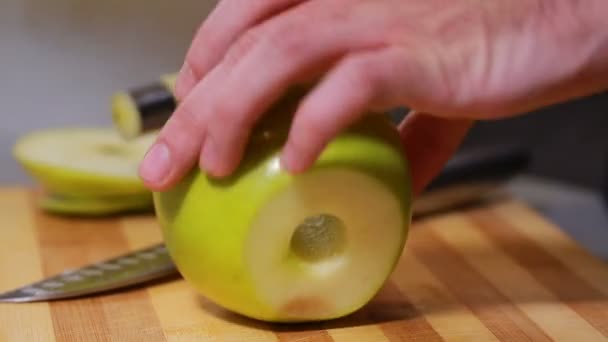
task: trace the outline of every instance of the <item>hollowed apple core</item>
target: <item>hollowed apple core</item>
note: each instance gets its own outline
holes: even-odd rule
[[[356,309],[368,301],[381,286],[390,273],[400,254],[405,235],[406,218],[403,213],[399,198],[384,184],[376,178],[360,171],[346,168],[331,168],[303,174],[263,203],[249,229],[244,258],[252,278],[257,299],[274,311],[274,320],[292,321],[333,318]]]
[[[302,223],[297,226],[291,238],[290,246],[293,253],[302,260],[308,262],[312,263],[325,260],[341,254],[345,249],[347,241],[346,228],[343,221],[334,215],[328,214],[321,214],[306,218]]]

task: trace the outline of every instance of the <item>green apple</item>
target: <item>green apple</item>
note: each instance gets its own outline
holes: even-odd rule
[[[61,128],[41,130],[24,135],[14,144],[13,155],[26,171],[49,192],[58,194],[89,197],[104,196],[139,195],[143,193],[150,193],[144,186],[138,175],[138,165],[154,138],[154,134],[149,134],[130,141],[124,141],[115,130],[103,128]]]
[[[288,123],[279,116],[289,117],[295,107],[283,103],[256,129],[238,171],[227,179],[213,179],[196,168],[179,184],[170,190],[154,194],[155,208],[169,252],[183,277],[201,294],[223,307],[249,317],[270,322],[296,322],[325,320],[345,316],[364,306],[379,290],[393,270],[402,252],[411,220],[411,188],[409,170],[394,127],[384,115],[369,115],[334,139],[325,149],[311,170],[298,175],[292,175],[280,169],[279,149],[286,138]]]
[[[121,196],[89,197],[80,197],[50,193],[45,193],[38,201],[39,207],[50,213],[62,215],[89,216],[95,217],[98,216],[104,216],[131,212],[152,211],[153,207],[152,195],[149,193]]]

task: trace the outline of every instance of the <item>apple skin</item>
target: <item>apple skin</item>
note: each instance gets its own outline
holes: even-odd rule
[[[153,210],[152,193],[145,193],[133,195],[97,197],[82,197],[66,196],[62,194],[56,194],[44,193],[38,202],[40,207],[47,212],[58,215],[96,217],[129,212],[147,212]]]
[[[243,315],[259,320],[277,322],[310,321],[332,319],[347,315],[359,309],[376,294],[382,284],[378,283],[363,301],[354,302],[348,310],[299,319],[288,316],[260,300],[247,267],[247,258],[244,249],[251,225],[262,206],[276,194],[297,179],[321,170],[334,169],[356,170],[377,180],[393,195],[401,208],[403,227],[398,240],[399,247],[391,257],[391,265],[384,280],[390,275],[398,260],[406,240],[410,222],[412,197],[409,170],[396,130],[385,116],[377,115],[367,116],[328,144],[312,168],[304,174],[292,175],[279,168],[279,153],[286,136],[288,124],[284,119],[273,119],[271,115],[269,120],[254,132],[240,167],[234,175],[226,179],[213,179],[196,168],[176,186],[168,191],[154,193],[155,209],[168,250],[181,274],[198,292],[223,307]],[[356,286],[351,283],[343,286]]]
[[[72,196],[113,196],[145,194],[148,190],[140,179],[136,177],[118,177],[79,171],[69,170],[54,166],[37,164],[26,161],[21,161],[21,164],[31,177],[38,181],[44,189],[50,192],[60,193]]]

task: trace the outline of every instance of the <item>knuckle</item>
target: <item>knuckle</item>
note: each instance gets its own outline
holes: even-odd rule
[[[370,89],[374,87],[378,82],[378,76],[376,72],[377,65],[368,60],[364,58],[359,58],[350,60],[350,74],[352,79],[351,81],[356,85],[365,89]]]
[[[196,132],[202,128],[203,124],[202,119],[192,107],[186,103],[184,105],[180,106],[178,110],[171,116],[165,125],[165,132],[169,132],[169,134],[179,134],[183,132],[187,134],[191,134]]]
[[[259,45],[263,38],[262,33],[260,29],[256,27],[248,30],[239,37],[236,42],[232,45],[226,54],[224,61],[230,67],[235,65],[252,51],[255,47]]]
[[[350,93],[350,97],[356,98],[360,101],[371,101],[379,95],[383,90],[378,88],[382,85],[382,81],[378,65],[365,58],[358,57],[354,57],[345,62],[342,71],[344,78],[352,90]]]
[[[212,106],[212,110],[210,113],[211,117],[215,119],[214,121],[218,121],[223,124],[239,124],[242,120],[242,115],[241,111],[239,111],[235,101],[226,100],[222,98],[217,99],[219,100],[213,102]]]
[[[239,102],[225,96],[221,96],[219,100],[214,102],[211,109],[209,121],[210,130],[219,131],[232,131],[244,129],[247,130],[253,126],[255,119],[251,112],[245,109]]]
[[[198,80],[204,73],[202,66],[200,65],[199,58],[194,56],[194,53],[191,53],[186,56],[184,64],[189,70],[188,72],[190,72],[193,77]]]
[[[185,151],[189,150],[192,143],[199,134],[199,131],[193,128],[194,127],[185,123],[182,118],[171,117],[159,134],[158,139],[164,141],[169,146],[171,150],[176,151],[176,153],[182,153]]]
[[[210,48],[213,49],[220,45],[216,43],[214,36],[211,31],[213,31],[204,23],[198,30],[192,43],[185,57],[185,62],[189,67],[193,75],[198,79],[206,73],[204,61],[208,59],[207,55]]]
[[[277,28],[269,31],[265,34],[265,38],[263,42],[268,50],[273,52],[282,58],[292,59],[302,54],[304,48],[301,39],[301,33],[294,32],[297,30],[291,26]]]
[[[190,126],[198,126],[202,123],[200,112],[196,110],[194,105],[189,102],[185,102],[184,104],[179,107],[179,108],[172,117],[174,117],[180,121],[183,124]]]
[[[301,55],[306,47],[303,41],[302,35],[302,31],[299,24],[301,20],[289,21],[279,24],[275,23],[253,27],[245,32],[240,37],[230,48],[226,54],[225,61],[228,66],[233,66],[257,48],[259,48],[263,51],[278,56],[279,59],[285,59],[290,60]]]
[[[229,49],[226,54],[224,59],[225,63],[229,66],[234,66],[247,55],[259,44],[262,39],[262,34],[258,28],[252,28],[245,32]]]

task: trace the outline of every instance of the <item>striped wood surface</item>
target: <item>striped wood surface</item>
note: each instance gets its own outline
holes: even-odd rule
[[[0,341],[351,341],[497,341],[604,341],[608,335],[608,266],[590,255],[550,223],[522,203],[507,201],[480,208],[446,214],[416,221],[403,256],[390,280],[376,298],[363,309],[349,317],[335,321],[309,325],[274,325],[251,321],[229,313],[196,295],[184,280],[178,279],[142,288],[98,297],[49,303],[19,304],[0,304]],[[119,254],[160,241],[159,230],[153,218],[140,216],[98,220],[68,219],[49,216],[35,210],[33,193],[17,188],[0,189],[0,242],[0,291],[7,290],[71,268]]]

